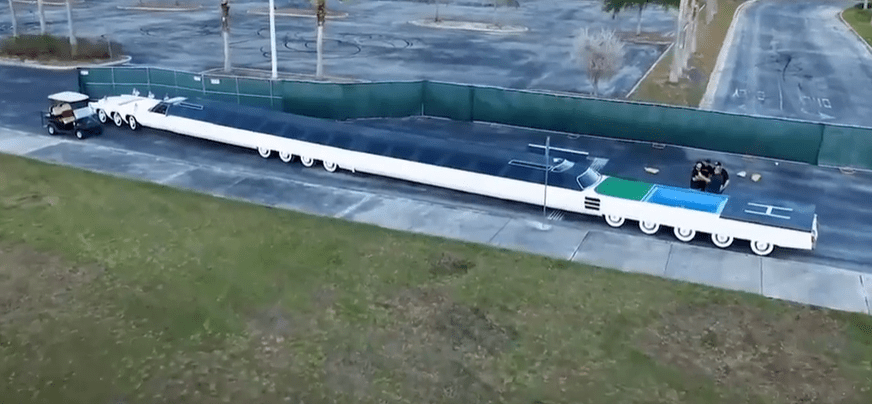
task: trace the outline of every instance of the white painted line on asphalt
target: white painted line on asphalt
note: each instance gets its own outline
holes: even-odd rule
[[[708,82],[705,93],[700,102],[699,109],[703,109],[710,110],[718,87],[723,70],[735,36],[735,28],[740,17],[739,13],[744,10],[747,5],[757,2],[759,0],[751,0],[740,5],[736,9],[725,39],[720,50],[716,63]]]
[[[367,193],[364,197],[357,202],[351,205],[345,209],[333,216],[339,218],[343,218],[359,207],[373,198],[373,195]]]
[[[188,168],[181,170],[162,179],[157,181],[157,183],[165,185],[170,181],[174,179],[190,172],[196,169],[196,167],[188,167]]]
[[[654,69],[661,61],[670,51],[673,47],[676,41],[673,41],[664,51],[646,72],[636,83],[626,95],[625,98],[629,99],[632,94],[636,91],[641,84],[650,74]]]

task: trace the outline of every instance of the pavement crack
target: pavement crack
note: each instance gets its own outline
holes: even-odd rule
[[[503,226],[488,240],[488,244],[493,244],[493,241],[496,237],[498,235],[504,230],[513,219],[511,218],[507,218],[507,219]]]

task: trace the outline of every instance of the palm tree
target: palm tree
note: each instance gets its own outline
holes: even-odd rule
[[[322,59],[323,49],[323,30],[326,18],[326,0],[316,0],[316,6],[317,29],[316,48],[317,57],[316,66],[316,77],[321,78],[323,75],[323,63]]]
[[[69,40],[71,48],[71,56],[75,57],[77,54],[77,40],[74,33],[72,15],[72,11],[71,0],[66,0],[66,8],[68,20]]]
[[[13,0],[8,0],[11,13],[12,21],[13,37],[16,38],[18,37],[17,24],[17,19],[15,11],[13,4]]]
[[[229,73],[231,69],[230,60],[229,35],[229,0],[222,0],[221,3],[222,16],[221,20],[222,24],[222,34],[224,49],[224,71]]]

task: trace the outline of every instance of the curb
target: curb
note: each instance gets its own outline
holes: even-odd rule
[[[43,1],[43,6],[53,6],[58,7],[67,5],[65,1],[57,1],[53,2],[47,1]],[[13,2],[23,4],[31,4],[36,5],[38,1],[34,0],[13,0]],[[73,0],[72,3],[75,4],[80,4],[84,2],[84,0]]]
[[[846,10],[843,10],[836,13],[842,23],[855,35],[860,42],[864,44],[867,50],[872,54],[872,46],[844,19],[843,14]]]
[[[676,42],[670,42],[668,46],[664,51],[640,79],[636,83],[626,95],[625,98],[629,99],[632,94],[636,91],[641,84],[650,74],[654,69],[662,60],[669,52],[672,48]]]
[[[530,31],[528,27],[522,27],[499,30],[470,27],[459,27],[439,25],[439,24],[429,22],[429,20],[416,20],[414,21],[409,21],[410,24],[421,27],[443,29],[465,30],[469,31],[484,32],[498,34],[518,34]]]
[[[700,109],[710,110],[717,87],[720,81],[720,77],[724,67],[724,65],[735,35],[735,29],[736,23],[739,19],[739,13],[744,10],[747,5],[757,2],[759,0],[750,0],[738,6],[734,13],[726,38],[719,53],[716,64],[710,77],[704,94],[698,107]]]
[[[126,64],[133,58],[130,56],[126,56],[120,60],[96,64],[81,65],[59,66],[41,64],[35,61],[20,61],[13,59],[0,58],[0,65],[9,66],[33,68],[47,70],[55,70],[59,71],[64,70],[74,70],[80,68],[88,68],[112,66]]]
[[[276,16],[311,18],[316,18],[315,14],[302,13],[300,12],[277,11],[273,14]],[[329,14],[325,15],[325,19],[340,19],[348,17],[348,13],[341,13],[339,14]],[[254,9],[250,9],[246,12],[249,14],[260,15],[269,15],[268,10]]]
[[[203,8],[200,4],[192,7],[154,7],[126,6],[116,6],[119,10],[132,11],[159,11],[163,12],[182,11],[195,11]]]

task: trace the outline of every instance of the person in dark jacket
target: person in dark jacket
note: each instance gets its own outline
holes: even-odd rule
[[[714,166],[711,177],[710,181],[707,185],[706,192],[710,192],[718,194],[721,194],[726,187],[729,181],[729,177],[728,174],[719,161]]]
[[[693,189],[701,191],[705,191],[709,180],[710,173],[710,169],[705,162],[701,161],[697,161],[692,171],[691,184],[691,189]]]

